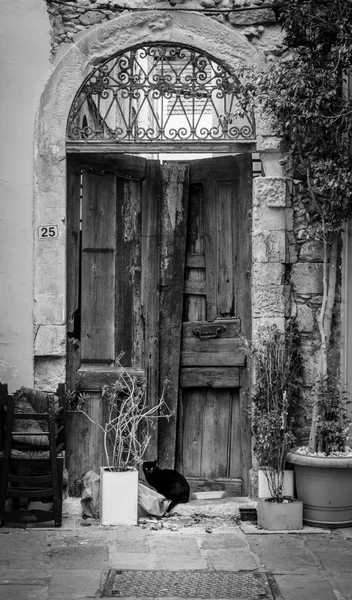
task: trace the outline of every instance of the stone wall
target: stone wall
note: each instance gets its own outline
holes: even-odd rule
[[[122,14],[139,10],[143,11],[153,9],[160,11],[174,11],[179,10],[197,12],[205,14],[221,23],[226,27],[233,29],[243,35],[259,49],[263,50],[281,41],[281,29],[276,20],[275,12],[270,8],[261,8],[273,4],[273,0],[185,0],[180,4],[171,7],[169,0],[46,0],[49,15],[52,29],[52,54],[54,58],[61,44],[72,44],[76,35],[83,32],[93,26],[115,18]]]

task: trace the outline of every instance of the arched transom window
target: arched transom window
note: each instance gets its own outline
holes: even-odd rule
[[[152,143],[164,148],[170,147],[187,150],[205,143],[217,147],[252,142],[255,137],[253,116],[241,109],[238,94],[241,85],[238,76],[206,53],[187,46],[158,43],[132,48],[116,55],[95,68],[84,82],[76,95],[69,114],[67,133],[68,148],[86,145],[137,145],[142,148]]]

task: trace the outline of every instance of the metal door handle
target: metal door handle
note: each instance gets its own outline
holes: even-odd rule
[[[205,339],[218,338],[220,334],[225,332],[226,331],[226,327],[222,325],[204,325],[197,329],[193,329],[192,331],[194,335],[195,335],[201,339]]]

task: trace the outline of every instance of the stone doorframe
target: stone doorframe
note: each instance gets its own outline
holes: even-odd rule
[[[157,42],[181,43],[201,49],[206,45],[207,53],[230,69],[243,64],[264,65],[263,58],[244,37],[227,28],[213,19],[200,14],[150,11],[119,16],[76,36],[74,44],[62,46],[52,75],[42,95],[37,117],[35,133],[34,194],[34,379],[37,389],[56,389],[58,383],[65,381],[66,355],[66,127],[69,111],[77,90],[94,67],[114,54],[134,45]],[[275,322],[282,328],[288,315],[290,290],[285,283],[285,263],[289,262],[287,229],[292,228],[292,213],[287,201],[287,188],[280,164],[280,139],[276,137],[270,122],[256,115],[257,149],[262,161],[264,177],[255,178],[253,206],[252,327],[253,337],[262,323]],[[41,226],[58,225],[58,238],[38,239],[37,229]]]

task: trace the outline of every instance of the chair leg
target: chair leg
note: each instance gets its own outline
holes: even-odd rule
[[[57,468],[52,471],[52,479],[53,499],[53,503],[54,523],[56,527],[62,526],[62,490],[63,468],[63,459],[58,457],[57,462]]]
[[[2,460],[1,464],[0,483],[0,527],[4,526],[4,518],[6,498],[6,494],[8,482],[9,462],[8,457],[5,455]]]

